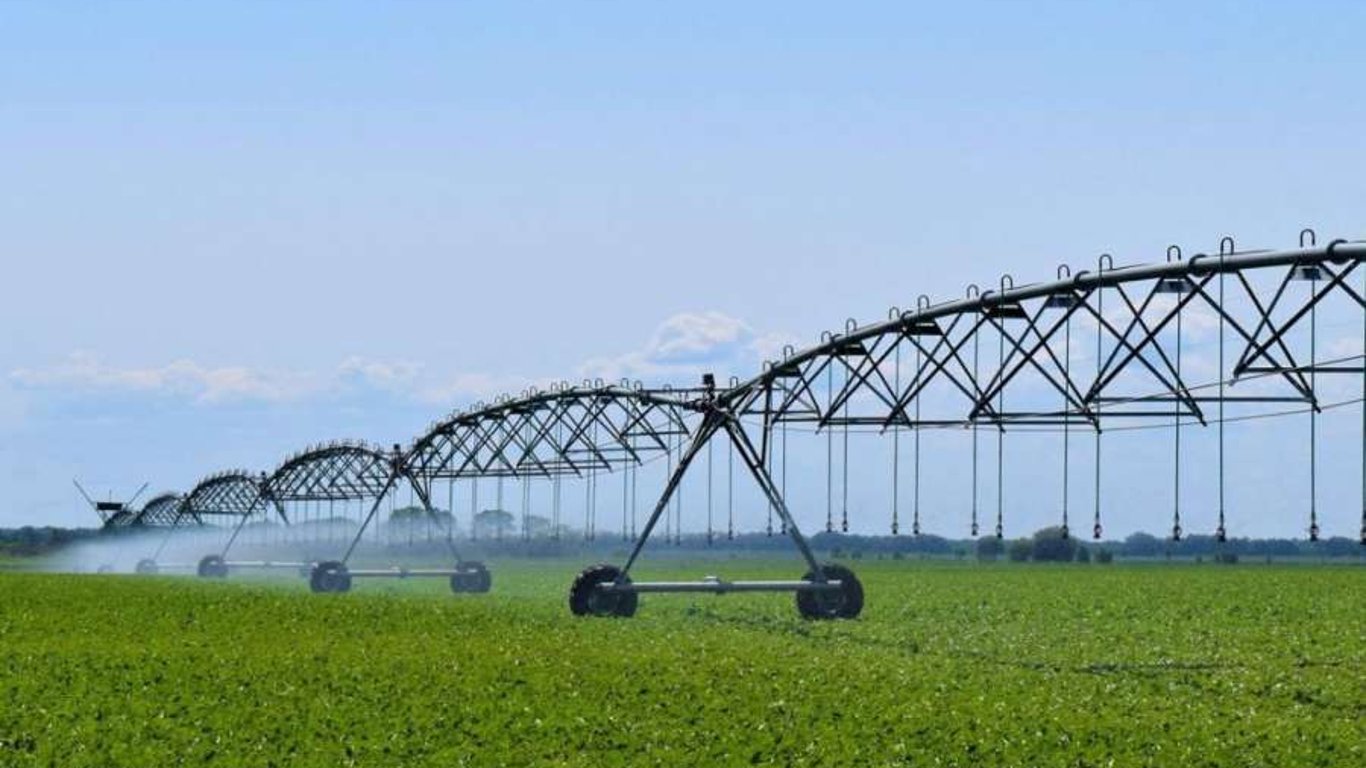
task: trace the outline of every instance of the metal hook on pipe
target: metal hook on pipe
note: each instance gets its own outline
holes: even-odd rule
[[[1299,246],[1303,248],[1316,246],[1316,232],[1311,228],[1306,227],[1299,232]]]
[[[1180,261],[1182,258],[1182,253],[1181,248],[1177,245],[1173,244],[1168,246],[1166,254],[1167,262]]]
[[[1343,265],[1349,260],[1345,257],[1339,258],[1334,258],[1334,252],[1338,246],[1345,245],[1348,241],[1344,239],[1336,239],[1327,244],[1325,251],[1330,261],[1337,265]]]
[[[1234,240],[1231,236],[1225,236],[1220,240],[1219,249],[1219,253],[1221,257],[1235,254],[1236,250]]]

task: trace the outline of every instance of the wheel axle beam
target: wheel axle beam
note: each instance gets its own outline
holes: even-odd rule
[[[839,592],[843,587],[843,583],[835,579],[821,582],[798,580],[759,580],[727,581],[715,578],[708,578],[698,581],[618,582],[600,583],[596,587],[599,591],[618,593],[701,593],[722,594],[734,592]]]

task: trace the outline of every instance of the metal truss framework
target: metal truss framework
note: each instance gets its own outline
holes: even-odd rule
[[[696,401],[703,389],[647,389],[639,384],[608,385],[598,381],[577,386],[557,385],[546,391],[530,389],[518,397],[506,397],[454,414],[432,427],[409,448],[405,462],[410,472],[424,480],[499,477],[531,477],[582,476],[638,465],[652,457],[669,453],[692,436],[700,409]]]
[[[1053,281],[1017,286],[1008,275],[991,291],[970,286],[963,299],[935,304],[922,295],[912,311],[892,310],[885,321],[861,327],[853,321],[806,350],[788,350],[756,376],[718,389],[709,375],[701,388],[646,388],[638,384],[562,384],[476,405],[436,423],[403,452],[340,442],[316,447],[288,459],[267,479],[236,471],[207,478],[178,504],[175,520],[218,514],[249,516],[263,503],[273,503],[287,524],[282,502],[374,499],[360,532],[374,519],[380,499],[406,480],[431,514],[431,485],[438,480],[582,477],[634,468],[656,455],[677,456],[665,487],[625,566],[604,591],[628,589],[628,573],[695,457],[717,434],[725,434],[811,567],[816,585],[826,582],[769,472],[776,430],[803,424],[820,432],[859,430],[895,434],[945,426],[972,429],[975,478],[978,430],[996,434],[997,445],[1010,430],[1089,431],[1095,435],[1096,471],[1101,471],[1100,435],[1111,425],[1144,421],[1169,425],[1175,434],[1178,484],[1182,424],[1225,424],[1227,408],[1299,408],[1315,419],[1324,407],[1322,382],[1356,376],[1366,400],[1366,366],[1359,351],[1332,358],[1319,355],[1317,321],[1321,308],[1359,313],[1357,322],[1366,343],[1365,242],[1335,241],[1320,247],[1307,229],[1297,249],[1241,252],[1225,237],[1216,253],[1186,257],[1173,245],[1163,263],[1117,267],[1108,255],[1101,256],[1095,269],[1075,272],[1061,266]],[[1182,360],[1191,322],[1218,328],[1218,376],[1196,382]],[[1220,430],[1221,524],[1223,448]],[[1088,353],[1074,365],[1081,344]],[[1179,508],[1173,536],[1180,536]]]
[[[189,518],[200,524],[204,524],[207,518],[222,517],[244,519],[253,514],[263,502],[262,489],[265,478],[245,470],[238,469],[219,472],[204,478],[186,495],[176,510],[179,522]]]
[[[327,501],[370,501],[371,505],[354,538],[340,562],[345,564],[358,545],[366,529],[374,519],[384,498],[402,481],[407,481],[418,496],[427,515],[434,514],[428,491],[408,470],[404,456],[397,445],[391,452],[359,442],[338,441],[311,447],[285,460],[263,484],[262,495],[280,508],[283,517],[283,504],[290,502]]]
[[[1291,332],[1309,325],[1315,309],[1336,294],[1365,309],[1363,293],[1348,281],[1361,265],[1366,246],[1341,242],[1293,251],[1236,253],[1227,238],[1222,253],[1182,259],[1175,249],[1166,264],[1117,268],[1103,255],[1097,269],[1068,276],[1064,267],[1057,281],[1016,288],[1004,277],[999,290],[983,292],[971,286],[966,299],[933,305],[923,296],[916,310],[892,313],[888,321],[860,328],[851,321],[843,334],[827,334],[820,345],[787,355],[758,376],[720,395],[722,405],[739,416],[759,416],[766,425],[789,422],[888,429],[988,424],[998,428],[1082,424],[1099,429],[1103,421],[1125,418],[1171,418],[1175,413],[1206,423],[1208,404],[1222,402],[1317,402],[1313,378],[1323,374],[1362,374],[1361,359],[1325,362],[1297,352],[1288,341]],[[1213,315],[1241,345],[1237,357],[1221,379],[1230,387],[1241,378],[1271,375],[1286,385],[1285,395],[1240,395],[1202,392],[1182,373],[1179,347],[1181,318],[1197,308]],[[1082,318],[1096,327],[1097,367],[1085,370],[1070,364],[1072,321]],[[1012,387],[1031,374],[1053,394],[1054,408],[1010,408]],[[959,395],[957,411],[924,417],[915,406],[937,381]],[[1143,393],[1116,391],[1121,375],[1139,373],[1151,384]],[[1248,273],[1275,269],[1278,278],[1269,295],[1253,285]],[[1000,351],[996,360],[983,364],[983,344]],[[1309,287],[1307,293],[1289,290],[1297,279]]]
[[[177,516],[183,498],[179,493],[168,492],[157,495],[148,500],[136,514],[130,515],[126,525],[133,527],[139,526],[156,527],[175,525]]]

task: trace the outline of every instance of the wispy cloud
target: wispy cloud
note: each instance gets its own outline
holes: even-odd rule
[[[588,360],[580,368],[581,375],[609,380],[638,379],[654,382],[692,383],[703,371],[722,375],[745,375],[758,371],[762,361],[778,357],[783,346],[793,342],[790,335],[775,333],[759,334],[744,321],[716,311],[676,314],[661,323],[643,348],[616,356]]]
[[[76,352],[57,364],[43,368],[19,368],[10,373],[10,382],[23,390],[61,390],[81,392],[134,392],[179,396],[206,403],[251,400],[275,402],[299,399],[319,391],[323,385],[321,378],[310,373],[261,371],[241,366],[210,367],[188,360],[178,360],[161,366],[143,367],[121,367],[105,363],[90,353]]]
[[[76,352],[49,366],[12,369],[6,382],[14,392],[87,394],[132,393],[175,398],[206,405],[248,402],[285,403],[374,392],[418,403],[447,406],[521,391],[532,385],[545,386],[566,376],[489,372],[434,373],[420,362],[349,357],[331,371],[266,370],[237,365],[213,366],[184,359],[157,366],[118,366],[87,352]],[[758,370],[763,360],[776,358],[793,338],[780,333],[758,333],[743,321],[719,312],[680,313],[663,321],[641,349],[587,361],[572,372],[573,378],[640,379],[656,383],[692,383],[702,371],[743,376]]]

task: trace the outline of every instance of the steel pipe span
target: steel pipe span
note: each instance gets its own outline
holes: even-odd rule
[[[993,308],[1072,291],[1087,291],[1130,283],[1173,277],[1202,277],[1214,274],[1226,274],[1267,267],[1333,264],[1349,266],[1353,269],[1366,259],[1366,241],[1335,240],[1325,246],[1278,250],[1261,250],[1241,252],[1231,250],[1214,254],[1198,253],[1189,258],[1157,263],[1079,271],[1065,279],[978,291],[977,295],[905,311],[890,319],[858,328],[797,352],[781,361],[788,364],[799,364],[819,355],[828,354],[840,345],[860,341],[903,329],[910,323],[935,320],[961,314],[987,313]],[[721,396],[723,402],[733,401],[757,385],[775,377],[775,371],[765,371],[733,387]],[[1357,303],[1362,303],[1361,294],[1356,294]]]
[[[424,480],[488,477],[552,477],[558,475],[581,476],[588,472],[611,471],[671,451],[680,439],[691,439],[695,417],[705,409],[701,402],[705,389],[646,388],[638,383],[611,385],[590,381],[580,386],[556,385],[547,390],[529,389],[515,397],[505,397],[455,413],[436,423],[411,444],[404,459],[405,467]]]
[[[1170,410],[1133,412],[1133,408],[1103,406],[1115,380],[1132,368],[1151,375],[1153,391],[1146,396],[1123,395],[1123,405],[1180,398],[1193,417],[1206,421],[1188,378],[1176,370],[1168,336],[1182,314],[1201,309],[1242,345],[1227,378],[1230,386],[1243,376],[1274,374],[1289,386],[1289,398],[1314,403],[1311,374],[1362,373],[1359,355],[1346,365],[1297,360],[1285,338],[1291,328],[1309,325],[1313,311],[1335,295],[1364,308],[1363,293],[1349,281],[1366,257],[1366,243],[1335,241],[1325,246],[1278,251],[1236,252],[1227,238],[1219,254],[1174,258],[1167,263],[1109,268],[1109,256],[1102,256],[1095,271],[1080,271],[1049,282],[1015,287],[1007,275],[995,290],[969,289],[965,298],[932,305],[923,295],[914,310],[892,310],[890,319],[860,327],[850,321],[843,333],[827,333],[821,343],[769,363],[761,373],[717,395],[722,406],[737,413],[764,417],[766,422],[813,421],[821,428],[842,425],[885,428],[966,425],[981,422],[1045,425],[1070,420],[1098,425],[1102,419],[1170,416]],[[1041,412],[1002,413],[999,402],[1020,373],[1039,373],[1064,407]],[[1059,350],[1075,319],[1097,325],[1096,346],[1107,364],[1098,371],[1069,366]],[[946,384],[966,399],[967,410],[931,418],[916,418],[909,409],[934,381]],[[1313,296],[1291,296],[1288,287],[1312,268]],[[1252,284],[1251,274],[1283,267],[1269,291]],[[981,361],[982,341],[1004,348],[997,361]],[[892,380],[907,360],[892,361],[897,353],[919,361],[897,381]],[[874,412],[854,413],[860,393]],[[1226,393],[1205,401],[1234,400]],[[1175,298],[1168,304],[1156,300],[1165,294]],[[834,392],[833,397],[818,398],[817,391]]]
[[[531,389],[448,415],[401,450],[334,442],[292,456],[267,477],[238,472],[208,478],[176,504],[175,520],[217,512],[248,517],[267,502],[374,499],[361,532],[397,483],[407,482],[430,514],[433,482],[498,478],[575,478],[636,468],[655,456],[671,459],[666,484],[623,567],[584,571],[574,612],[629,616],[637,593],[665,591],[715,591],[716,582],[632,584],[629,573],[684,477],[713,438],[723,434],[740,467],[750,474],[809,569],[801,582],[773,582],[798,592],[804,616],[848,617],[862,604],[861,586],[850,572],[818,563],[786,506],[784,482],[774,476],[772,463],[790,425],[809,424],[817,433],[844,435],[845,484],[850,430],[910,435],[915,463],[915,494],[919,493],[920,431],[941,426],[972,429],[972,534],[978,534],[978,426],[988,428],[1000,463],[1006,430],[1052,430],[1062,435],[1064,508],[1073,429],[1093,434],[1097,490],[1103,467],[1101,434],[1123,423],[1169,429],[1174,437],[1177,510],[1172,538],[1180,538],[1181,434],[1191,424],[1219,427],[1219,539],[1223,539],[1224,424],[1236,418],[1307,413],[1311,472],[1316,465],[1317,418],[1327,410],[1366,399],[1366,365],[1361,352],[1321,353],[1319,323],[1325,315],[1366,343],[1366,285],[1360,282],[1366,242],[1337,240],[1319,246],[1313,231],[1304,230],[1297,249],[1241,251],[1226,237],[1215,252],[1186,257],[1173,245],[1162,262],[1120,267],[1104,254],[1090,270],[1058,269],[1054,280],[1018,285],[1007,275],[986,291],[970,285],[964,298],[936,303],[921,295],[911,310],[891,309],[886,320],[861,326],[853,320],[805,350],[788,349],[754,376],[718,387],[709,374],[700,387],[675,388],[595,381]],[[1196,381],[1187,362],[1192,324],[1217,333],[1217,360]],[[1366,462],[1363,458],[1363,540],[1366,544]],[[1338,402],[1325,401],[1323,382],[1332,380]],[[1310,539],[1319,536],[1311,491]],[[827,508],[826,530],[835,530],[832,501]],[[834,462],[835,440],[827,439],[827,462]],[[847,498],[839,527],[848,530]],[[1094,534],[1100,536],[1099,489]]]

